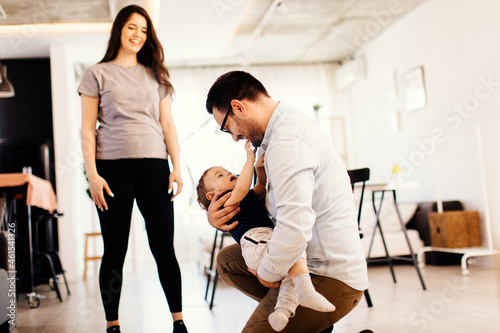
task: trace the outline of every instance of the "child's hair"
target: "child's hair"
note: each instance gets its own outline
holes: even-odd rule
[[[207,187],[205,183],[205,178],[208,172],[211,168],[208,168],[202,175],[196,188],[198,197],[197,200],[200,205],[203,209],[208,210],[208,206],[209,206],[211,202],[206,196],[206,195],[208,191]]]

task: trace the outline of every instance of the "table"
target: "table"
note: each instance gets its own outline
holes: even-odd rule
[[[5,174],[0,174],[0,188],[21,186],[27,183],[26,204],[28,206],[35,206],[46,210],[52,212],[57,210],[57,203],[54,191],[50,182],[28,173],[7,173]]]
[[[34,290],[33,261],[32,219],[31,216],[31,207],[34,206],[53,212],[57,210],[57,203],[54,191],[50,182],[33,175],[30,173],[7,173],[5,174],[0,174],[0,188],[19,188],[21,186],[26,185],[26,193],[18,193],[26,196],[26,204],[28,216],[28,233],[29,255],[29,270],[30,268],[29,280],[31,291],[27,296],[30,307],[38,307],[41,296],[36,294]],[[12,196],[12,201],[9,205],[15,204],[15,198]],[[9,213],[8,219],[12,218]],[[12,221],[8,221],[9,225]]]
[[[420,268],[425,268],[425,253],[434,251],[437,252],[445,252],[449,253],[462,254],[461,263],[462,275],[466,276],[469,275],[468,264],[468,259],[474,257],[494,255],[498,254],[498,251],[490,247],[483,247],[461,248],[446,248],[427,246],[420,249],[417,254],[418,262]]]
[[[391,183],[373,184],[367,183],[364,188],[372,192],[372,203],[376,218],[376,222],[374,226],[367,257],[367,262],[387,261],[393,278],[394,283],[396,283],[396,279],[393,267],[392,262],[396,260],[411,261],[416,269],[418,275],[423,289],[427,290],[417,262],[415,255],[408,237],[406,227],[400,213],[397,201],[396,192],[398,190],[411,189],[418,188],[419,186],[418,182],[404,182],[400,183]],[[399,221],[410,251],[410,258],[389,255],[383,234],[382,227],[379,218],[380,213],[384,199],[385,192],[392,192],[394,205]],[[377,229],[379,230],[383,244],[387,256],[383,258],[370,258],[371,251],[375,234]],[[376,193],[380,193],[380,202],[378,208],[376,207],[375,198]]]

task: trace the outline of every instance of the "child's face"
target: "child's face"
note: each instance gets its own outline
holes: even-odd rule
[[[205,183],[211,191],[232,190],[235,188],[236,182],[239,176],[234,175],[227,170],[221,167],[212,167],[207,173],[205,177]]]

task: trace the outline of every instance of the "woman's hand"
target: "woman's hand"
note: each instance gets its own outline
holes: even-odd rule
[[[249,268],[247,268],[249,272],[250,272],[257,277],[260,283],[264,286],[268,288],[279,289],[281,283],[279,282],[269,282],[261,279],[258,275],[257,270]]]
[[[105,209],[108,210],[108,206],[105,200],[103,190],[106,190],[106,192],[109,196],[114,197],[114,195],[108,185],[106,181],[99,175],[88,177],[90,192],[92,199],[98,208],[102,211]]]
[[[219,198],[219,196],[225,191],[217,191],[212,199],[210,204],[207,210],[207,218],[211,226],[219,230],[225,231],[229,231],[238,225],[237,220],[229,225],[225,224],[232,218],[240,211],[239,204],[240,203],[220,209],[229,198],[233,192],[230,192]]]
[[[173,182],[177,183],[177,189],[176,193],[172,196],[171,201],[173,201],[175,197],[181,193],[183,187],[183,183],[180,172],[178,169],[173,169],[169,176],[169,182],[168,193],[171,193],[173,190]]]

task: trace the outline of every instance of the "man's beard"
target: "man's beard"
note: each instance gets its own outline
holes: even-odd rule
[[[245,120],[241,120],[235,117],[234,119],[236,124],[239,126],[241,132],[246,133],[245,135],[252,144],[252,146],[256,148],[261,146],[264,136],[265,132],[262,132],[256,121],[249,119]]]

